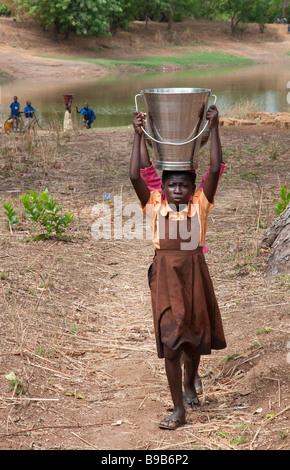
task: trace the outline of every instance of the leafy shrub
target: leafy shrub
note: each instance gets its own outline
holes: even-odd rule
[[[19,197],[24,207],[24,212],[29,215],[29,220],[36,223],[44,232],[36,236],[35,239],[48,238],[54,234],[59,238],[62,236],[66,228],[73,220],[73,212],[65,212],[62,216],[61,212],[63,205],[56,206],[57,204],[53,197],[48,195],[48,190],[46,189],[38,195],[38,194],[30,189],[29,194],[25,194]]]
[[[287,188],[283,186],[281,189],[280,194],[281,200],[275,200],[276,205],[274,208],[275,212],[276,210],[277,215],[280,215],[286,208],[290,201],[290,192]]]
[[[3,221],[9,226],[10,230],[12,230],[12,226],[15,224],[19,223],[19,221],[17,217],[18,212],[19,211],[14,209],[11,201],[10,199],[7,203],[3,203],[4,211],[4,215],[8,218]]]
[[[9,16],[11,15],[11,11],[10,7],[7,3],[4,3],[0,4],[0,16]]]

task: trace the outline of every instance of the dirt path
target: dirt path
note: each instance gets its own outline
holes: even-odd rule
[[[87,63],[85,67],[78,62],[52,59],[46,59],[39,57],[33,57],[30,52],[22,51],[16,51],[11,47],[4,46],[6,47],[1,50],[0,66],[0,70],[4,70],[13,79],[19,78],[23,79],[28,78],[39,78],[44,77],[48,78],[61,77],[77,77],[80,79],[84,78],[90,75],[101,78],[112,73],[107,69],[94,64]]]
[[[92,206],[103,199],[105,192],[111,192],[112,198],[107,205],[113,209],[113,197],[122,195],[124,205],[136,200],[127,177],[127,165],[132,139],[131,129],[93,131],[50,142],[39,136],[33,144],[33,152],[25,150],[25,141],[11,142],[2,139],[0,204],[10,199],[19,208],[18,196],[32,188],[38,192],[46,187],[66,209],[74,211],[75,221],[70,231],[72,242],[31,242],[29,224],[24,220],[11,236],[1,217],[1,367],[0,448],[5,449],[97,449],[105,450],[162,449],[288,449],[289,364],[286,359],[289,322],[289,280],[287,276],[271,281],[264,278],[268,254],[257,249],[258,240],[274,216],[273,203],[281,184],[289,185],[289,130],[280,130],[277,144],[277,129],[252,125],[247,128],[221,128],[222,142],[228,167],[219,189],[216,206],[210,218],[207,238],[210,249],[207,259],[221,309],[228,345],[227,349],[203,358],[201,365],[204,393],[201,397],[203,409],[195,415],[188,415],[187,425],[172,433],[157,429],[159,420],[170,411],[171,402],[162,363],[156,356],[147,275],[153,254],[151,242],[144,240],[94,240],[90,233]],[[18,399],[15,390],[6,377],[13,371],[21,384],[21,393]],[[198,179],[206,170],[206,157],[204,152]],[[261,213],[260,229],[257,223],[259,209]]]

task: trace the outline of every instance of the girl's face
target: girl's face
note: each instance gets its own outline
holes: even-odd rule
[[[195,185],[193,185],[189,178],[184,175],[173,174],[173,175],[166,179],[165,183],[162,187],[163,192],[167,200],[168,204],[176,207],[176,210],[179,210],[179,205],[187,205],[195,189]]]

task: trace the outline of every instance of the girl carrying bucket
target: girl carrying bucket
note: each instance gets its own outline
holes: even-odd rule
[[[142,177],[150,191],[156,190],[160,192],[164,200],[166,198],[162,192],[162,180],[157,173],[155,167],[153,163],[150,159],[147,147],[144,133],[142,133],[140,145],[140,173]],[[197,395],[202,394],[202,383],[198,371],[195,378],[195,387]],[[222,153],[220,148],[220,168],[219,181],[222,176],[226,167],[226,163],[222,161]],[[198,189],[203,188],[205,181],[209,171],[208,169],[201,182]],[[197,397],[196,399],[195,407],[193,402],[190,403],[190,407],[197,408],[201,405]],[[204,240],[203,247],[203,253],[206,254],[209,250]],[[148,269],[148,278],[151,275],[152,265]],[[141,118],[145,120],[145,116],[144,113],[141,113]],[[134,114],[135,115],[139,114],[137,110]],[[208,135],[206,139],[205,143],[208,141]]]
[[[134,114],[133,123],[135,133],[130,165],[130,179],[144,211],[150,219],[152,224],[155,255],[152,267],[150,283],[154,326],[158,357],[165,359],[165,368],[173,403],[173,413],[160,421],[159,428],[173,430],[185,423],[185,411],[182,389],[181,355],[185,364],[184,395],[189,409],[195,409],[198,400],[194,383],[201,355],[210,354],[212,349],[224,349],[226,345],[220,313],[213,287],[202,249],[205,238],[208,214],[214,205],[214,196],[217,188],[220,171],[221,150],[218,126],[218,112],[216,106],[211,106],[207,112],[211,133],[210,167],[204,186],[195,192],[195,173],[184,171],[163,171],[162,182],[163,199],[159,191],[150,191],[140,173],[140,145],[142,137],[142,113]]]
[[[165,197],[162,191],[162,179],[158,175],[155,168],[153,163],[150,159],[148,152],[144,135],[142,132],[142,136],[140,144],[140,172],[142,177],[150,191],[157,190],[162,194],[162,198],[165,199]],[[222,155],[220,155],[220,168],[219,181],[222,176],[226,167],[226,163],[222,161]],[[203,188],[206,178],[208,174],[209,170],[208,169],[206,173],[203,177],[198,189]],[[203,253],[206,254],[209,250],[204,241],[203,249]],[[142,118],[142,119],[146,119],[144,113],[140,113]],[[138,112],[134,112],[134,115],[138,115]]]

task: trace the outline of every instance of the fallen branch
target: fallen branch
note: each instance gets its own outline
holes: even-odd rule
[[[0,397],[0,400],[4,400],[3,401],[7,400],[11,400],[19,402],[22,401],[59,401],[59,399],[55,399],[51,398],[52,399],[46,398],[36,398],[20,397],[22,398],[16,397]]]
[[[45,429],[56,429],[77,428],[84,428],[88,427],[101,426],[107,424],[111,424],[111,422],[104,422],[102,423],[97,423],[82,425],[78,424],[72,425],[51,425],[34,427],[27,429],[21,429],[23,430],[7,433],[0,433],[0,437],[16,436],[20,434],[27,433],[35,431],[37,431]]]
[[[85,440],[81,437],[76,434],[77,433],[71,432],[71,434],[75,436],[83,442],[88,445],[92,448],[96,450],[100,450],[99,449]]]

